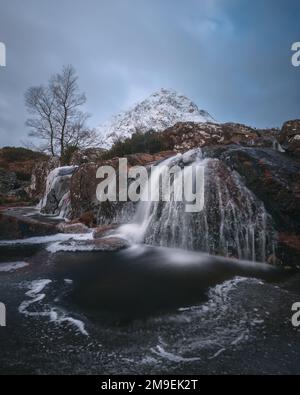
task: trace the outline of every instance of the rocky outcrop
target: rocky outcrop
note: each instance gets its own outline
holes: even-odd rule
[[[204,151],[205,155],[209,157],[216,157],[223,161],[233,170],[237,171],[243,178],[248,188],[262,201],[275,222],[277,230],[284,232],[296,233],[300,234],[300,161],[292,158],[286,154],[275,151],[271,149],[229,146],[230,147],[207,147]]]
[[[14,190],[20,186],[19,181],[18,183],[16,174],[8,170],[0,168],[0,194],[6,194],[11,191]]]
[[[292,120],[285,123],[282,128],[278,138],[278,141],[287,152],[293,155],[300,157],[300,120]]]
[[[230,123],[221,124],[211,123],[199,123],[187,122],[185,123],[179,123],[161,133],[160,137],[168,143],[169,148],[179,152],[183,152],[194,148],[215,145],[226,145],[235,144],[245,146],[251,146],[272,147],[279,131],[276,129],[265,129],[267,130],[255,129],[242,124]]]
[[[0,149],[0,201],[6,205],[22,205],[30,203],[31,196],[29,191],[30,187],[30,181],[33,169],[38,161],[44,161],[48,159],[46,155],[23,148],[9,147]]]

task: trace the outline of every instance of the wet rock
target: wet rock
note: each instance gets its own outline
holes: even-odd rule
[[[45,194],[41,202],[41,212],[47,214],[56,215],[60,215],[66,218],[71,210],[70,201],[70,192],[71,178],[75,171],[76,171],[77,167],[73,166],[62,167],[56,168],[50,172],[47,178]]]
[[[279,142],[286,151],[291,154],[299,157],[300,155],[300,120],[292,120],[287,122],[283,125],[283,126],[279,136],[278,139]]]
[[[75,233],[73,234],[81,233],[79,234],[89,233],[90,231],[90,229],[88,227],[81,223],[64,223],[64,222],[58,225],[59,232],[70,234]]]
[[[15,214],[12,212],[6,211],[4,212],[0,212],[0,239],[10,240],[13,239],[20,239],[29,237],[42,236],[50,235],[58,233],[57,225],[40,221],[21,215]]]
[[[227,147],[209,147],[204,150],[204,154],[209,157],[217,157],[228,165],[232,170],[236,170],[243,178],[247,187],[263,202],[269,214],[271,214],[277,229],[281,232],[286,232],[300,234],[300,161],[292,158],[285,154],[270,149],[262,148],[253,148],[231,146]]]
[[[82,251],[82,252],[87,251],[107,251],[109,252],[118,251],[128,247],[128,243],[124,240],[120,238],[114,237],[108,237],[110,238],[105,238],[90,240],[74,240],[72,239],[55,244],[49,247],[48,250],[53,253],[63,251],[69,252]]]
[[[95,229],[93,233],[93,237],[96,239],[103,238],[101,237],[105,236],[117,228],[120,225],[114,224],[110,224],[112,225],[105,225],[99,226]]]
[[[123,239],[116,237],[108,237],[106,238],[96,239],[88,242],[89,245],[93,246],[95,250],[108,251],[117,251],[128,247],[129,245],[127,241]]]
[[[98,162],[100,163],[90,163],[80,166],[71,179],[70,196],[72,211],[71,218],[80,218],[80,221],[84,223],[88,226],[93,226],[97,224],[126,223],[131,221],[135,211],[135,203],[129,202],[98,202],[96,194],[97,187],[101,180],[96,178],[97,169],[101,166],[111,166],[116,170],[118,178],[119,163],[119,158],[112,159]],[[173,155],[174,151],[165,151],[154,155],[148,154],[135,154],[127,156],[128,162],[128,167],[135,166],[148,166],[156,162]],[[117,188],[118,186],[118,179],[117,180]]]
[[[89,212],[84,212],[78,219],[79,222],[84,224],[85,225],[90,228],[97,226],[97,219],[92,211],[87,211]]]
[[[278,242],[279,246],[278,250],[282,261],[285,262],[291,266],[295,266],[300,268],[300,235],[287,233],[279,233],[278,238]]]

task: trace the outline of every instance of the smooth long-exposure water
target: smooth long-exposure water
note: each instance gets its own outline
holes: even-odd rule
[[[184,374],[223,373],[300,373],[300,353],[299,330],[291,325],[291,306],[300,299],[300,275],[274,269],[269,266],[216,258],[180,250],[142,246],[135,247],[119,252],[59,252],[54,254],[46,250],[47,244],[0,245],[0,300],[7,306],[7,327],[0,328],[0,373],[54,373],[119,374],[123,373],[142,374],[180,373]]]

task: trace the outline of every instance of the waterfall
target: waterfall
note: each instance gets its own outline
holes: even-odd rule
[[[272,148],[276,151],[284,153],[285,151],[285,150],[277,140],[277,139],[274,138],[272,144]]]
[[[194,150],[183,155],[179,154],[160,163],[152,174],[148,182],[149,189],[154,192],[162,187],[160,182],[163,170],[167,166],[177,165],[187,174],[192,171],[193,165],[201,166],[204,170],[204,208],[199,212],[190,213],[186,211],[186,202],[176,200],[179,184],[173,181],[172,199],[167,202],[161,200],[157,201],[139,202],[132,224],[121,226],[119,230],[123,236],[135,243],[144,243],[161,246],[174,247],[205,252],[212,254],[264,262],[273,254],[276,241],[276,234],[272,224],[272,219],[266,211],[262,202],[246,187],[238,173],[229,169],[224,163],[217,159],[202,159],[200,150]]]
[[[70,181],[73,174],[77,168],[77,166],[65,166],[56,168],[49,173],[47,177],[46,183],[46,187],[44,195],[40,202],[39,201],[38,207],[42,213],[47,214],[64,217],[67,217],[70,211]]]

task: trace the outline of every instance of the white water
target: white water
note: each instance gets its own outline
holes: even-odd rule
[[[21,269],[28,266],[29,264],[29,263],[22,261],[17,261],[15,262],[10,262],[0,263],[0,273],[3,272],[8,273],[13,272],[17,270]]]
[[[265,262],[274,252],[276,237],[271,218],[266,211],[262,202],[258,200],[255,196],[244,184],[240,176],[235,172],[226,167],[223,163],[216,159],[201,159],[199,151],[195,156],[195,151],[183,155],[179,154],[162,162],[151,175],[148,184],[152,197],[156,191],[161,189],[161,176],[166,166],[180,165],[184,174],[192,171],[192,160],[204,168],[205,180],[204,187],[204,205],[203,210],[197,213],[186,213],[186,203],[177,201],[176,197],[181,191],[178,183],[173,182],[173,192],[171,201],[167,202],[161,201],[153,201],[144,202],[142,198],[139,204],[132,224],[121,226],[118,230],[118,235],[125,238],[134,244],[139,244],[144,242],[148,244],[202,251],[215,255],[220,255],[249,260]]]
[[[162,162],[161,165],[157,165],[152,173],[148,184],[148,188],[145,188],[144,192],[141,197],[141,201],[138,206],[136,213],[134,217],[133,223],[124,225],[119,228],[120,236],[124,237],[134,244],[141,244],[144,240],[145,234],[149,225],[151,218],[151,213],[154,202],[148,199],[149,195],[152,197],[156,196],[157,190],[161,189],[160,188],[160,183],[162,174],[166,166],[167,166],[177,157],[171,157]]]
[[[62,217],[66,217],[69,213],[70,209],[70,193],[69,188],[70,180],[74,172],[77,168],[77,166],[65,166],[56,168],[49,173],[47,177],[46,183],[46,187],[44,195],[37,207],[42,212],[46,214],[50,214]]]
[[[13,240],[0,240],[0,246],[19,245],[27,245],[42,244],[46,244],[58,242],[62,242],[70,240],[75,241],[81,241],[92,240],[93,238],[93,232],[91,231],[90,233],[74,234],[69,234],[59,233],[54,235],[44,236],[33,237],[29,238]]]

